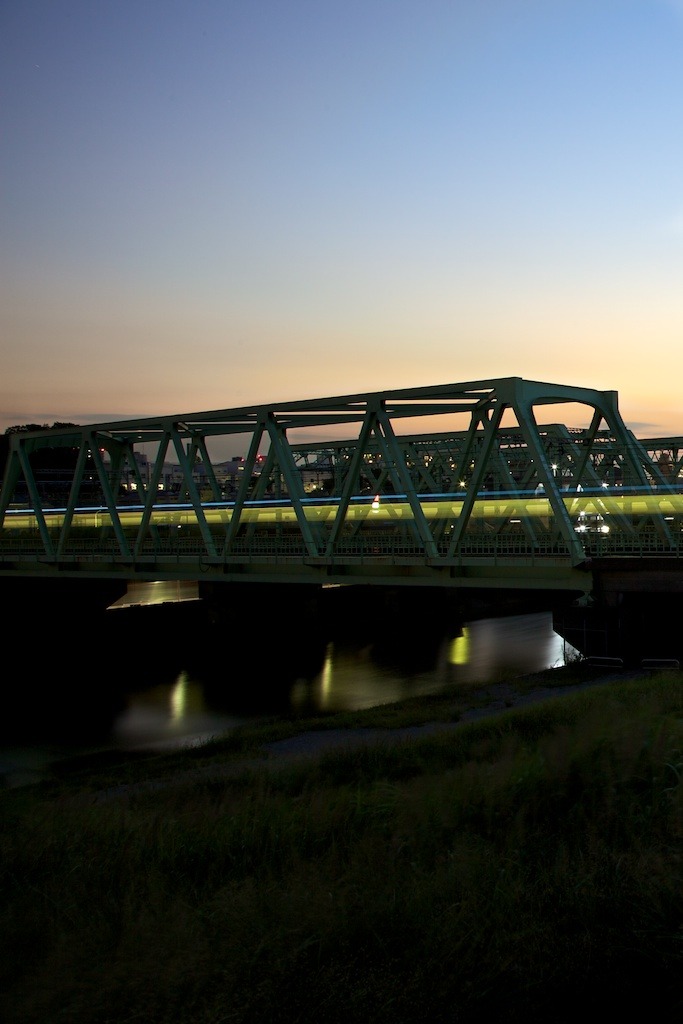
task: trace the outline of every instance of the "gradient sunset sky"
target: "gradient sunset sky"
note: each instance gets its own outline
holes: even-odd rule
[[[511,376],[618,392],[626,424],[643,438],[683,432],[683,3],[670,0],[51,0],[2,0],[0,7],[0,342],[0,431],[13,424],[101,421]]]

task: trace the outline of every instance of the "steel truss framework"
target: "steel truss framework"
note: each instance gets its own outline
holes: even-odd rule
[[[534,586],[589,591],[588,558],[593,553],[678,555],[683,509],[680,505],[683,439],[637,440],[621,419],[616,393],[507,377],[503,378],[14,434],[0,492],[0,571],[24,575],[91,575],[143,580],[204,578],[479,586]],[[36,465],[43,450],[71,452],[68,494],[62,508],[50,508]],[[237,490],[227,501],[214,452],[218,441],[246,449]],[[551,406],[578,406],[588,427],[543,421]],[[159,488],[168,460],[177,462],[181,487],[172,504],[163,500]],[[417,423],[450,428],[402,434],[400,427]],[[122,500],[126,481],[135,483],[136,507]],[[145,474],[138,453],[151,451]],[[347,440],[323,440],[345,432]]]

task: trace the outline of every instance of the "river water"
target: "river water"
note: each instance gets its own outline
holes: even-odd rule
[[[400,622],[395,630],[381,623],[371,628],[364,613],[356,628],[332,629],[290,628],[274,636],[264,620],[263,630],[243,630],[243,619],[232,632],[222,631],[220,642],[212,641],[211,658],[207,658],[200,622],[181,627],[172,621],[160,638],[158,629],[133,635],[122,629],[113,645],[109,636],[100,644],[90,634],[88,642],[37,657],[32,681],[23,670],[5,679],[5,708],[0,736],[0,785],[15,786],[45,778],[54,762],[96,752],[162,750],[199,744],[248,723],[270,718],[364,709],[417,696],[436,694],[455,684],[485,683],[565,664],[577,654],[553,629],[552,612],[544,610],[439,623],[429,631],[422,620]]]

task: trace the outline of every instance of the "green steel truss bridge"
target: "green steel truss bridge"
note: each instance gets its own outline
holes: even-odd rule
[[[495,379],[11,434],[0,496],[0,576],[117,578],[132,588],[160,581],[294,582],[327,585],[359,584],[543,588],[590,593],[596,565],[681,566],[683,515],[683,438],[637,439],[621,420],[617,393],[511,378]],[[225,459],[229,450],[245,452],[237,466]]]

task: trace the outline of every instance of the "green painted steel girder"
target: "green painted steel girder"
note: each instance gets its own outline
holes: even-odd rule
[[[639,442],[625,425],[618,410],[617,393],[509,377],[70,427],[13,434],[0,493],[0,573],[81,573],[176,578],[202,573],[224,578],[286,576],[290,579],[396,579],[409,585],[438,577],[447,586],[464,586],[469,578],[543,580],[541,585],[563,587],[567,578],[584,580],[594,549],[607,558],[640,549],[678,558],[683,514],[674,500],[682,490],[683,440],[675,438]],[[228,495],[225,486],[226,444],[247,451]],[[45,465],[61,465],[59,451],[64,452],[63,508],[54,506],[55,485]],[[563,405],[578,409],[587,426],[545,421]],[[182,504],[172,503],[160,489],[167,472],[167,452],[176,453],[171,474]],[[628,492],[634,500],[608,503],[607,497]],[[132,478],[136,492],[124,486]]]

